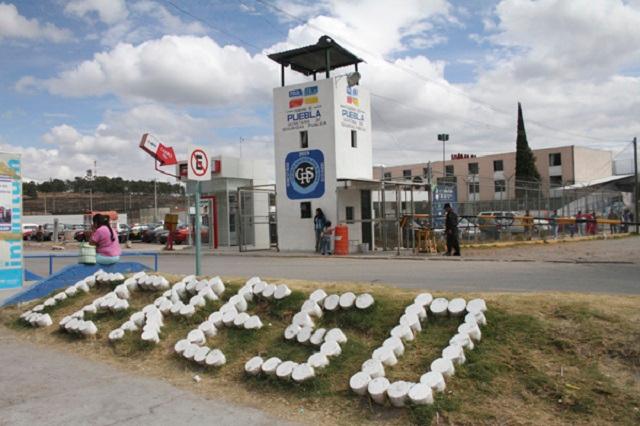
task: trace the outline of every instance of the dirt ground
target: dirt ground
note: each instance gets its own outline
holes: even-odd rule
[[[640,263],[640,236],[631,236],[623,238],[583,241],[570,240],[554,241],[544,244],[525,244],[507,247],[494,247],[490,246],[479,248],[468,248],[463,250],[463,257],[468,258],[473,258],[509,260],[561,261],[588,262],[623,262]]]

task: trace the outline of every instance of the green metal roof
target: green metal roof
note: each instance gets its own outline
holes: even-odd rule
[[[299,72],[307,76],[327,71],[327,51],[329,55],[329,70],[352,65],[356,65],[364,60],[359,58],[338,44],[331,38],[325,35],[319,38],[316,44],[282,52],[271,54],[267,56],[284,67],[290,66],[292,70]]]

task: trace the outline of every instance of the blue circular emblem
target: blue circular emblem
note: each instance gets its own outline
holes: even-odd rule
[[[302,194],[308,194],[314,191],[319,184],[321,177],[321,168],[319,163],[314,159],[309,156],[303,156],[295,160],[291,165],[289,171],[289,180],[295,192]]]

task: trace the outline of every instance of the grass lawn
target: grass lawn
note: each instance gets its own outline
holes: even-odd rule
[[[437,395],[435,405],[400,408],[380,406],[349,391],[349,378],[383,341],[418,292],[376,285],[352,283],[319,283],[291,280],[277,280],[286,283],[295,291],[283,301],[250,303],[249,312],[260,316],[265,326],[257,331],[223,329],[206,345],[221,349],[227,357],[227,364],[220,368],[205,368],[175,355],[172,346],[221,305],[213,302],[189,319],[166,317],[160,344],[152,346],[141,341],[136,331],[115,344],[108,343],[107,334],[124,322],[131,313],[158,297],[159,293],[136,292],[130,300],[131,310],[118,314],[97,314],[92,317],[99,329],[97,338],[86,339],[60,332],[57,326],[59,320],[108,291],[109,287],[96,287],[90,292],[67,300],[50,310],[55,325],[45,329],[32,329],[18,320],[18,314],[37,303],[0,310],[0,323],[18,333],[25,340],[56,347],[89,358],[116,365],[135,374],[158,377],[212,399],[223,399],[257,407],[282,418],[308,423],[349,424],[381,423],[390,424],[640,424],[640,297],[548,293],[536,294],[482,294],[434,293],[434,296],[474,298],[484,297],[488,305],[488,325],[482,328],[483,338],[473,351],[466,351],[467,361],[447,383],[446,392]],[[313,347],[285,341],[282,332],[310,292],[321,287],[328,292],[369,292],[376,298],[373,307],[365,311],[326,312],[317,327],[341,327],[348,337],[341,356],[332,359],[329,368],[317,371],[318,377],[301,385],[268,377],[250,377],[244,374],[244,363],[254,355],[271,356],[302,362],[315,351]],[[406,344],[406,350],[396,366],[385,368],[390,380],[418,381],[455,333],[461,319],[430,317],[415,340]],[[231,278],[223,298],[229,299],[243,282]],[[198,384],[192,380],[196,373],[203,379]]]

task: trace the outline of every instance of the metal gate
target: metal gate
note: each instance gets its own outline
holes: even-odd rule
[[[237,188],[238,198],[238,245],[241,252],[264,250],[274,250],[278,251],[277,224],[276,207],[275,201],[276,197],[276,190],[275,185],[271,184]]]

